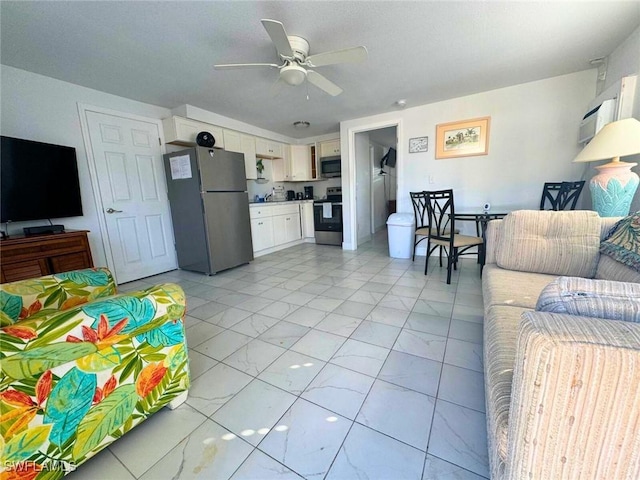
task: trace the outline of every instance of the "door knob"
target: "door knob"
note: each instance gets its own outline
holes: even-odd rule
[[[108,208],[106,211],[106,213],[110,214],[117,213],[122,213],[122,211],[120,210],[116,210],[112,208]]]

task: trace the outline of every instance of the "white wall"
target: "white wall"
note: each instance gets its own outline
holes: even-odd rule
[[[357,211],[356,215],[357,229],[357,243],[358,245],[371,239],[371,158],[369,134],[367,132],[357,133],[355,140],[356,181],[355,185],[356,191],[356,203]]]
[[[0,126],[2,135],[74,147],[77,155],[82,202],[84,215],[80,217],[53,219],[55,223],[64,224],[66,228],[79,230],[85,229],[90,231],[89,238],[94,264],[98,266],[106,265],[106,259],[101,236],[94,197],[94,189],[91,183],[86,153],[83,141],[77,103],[83,103],[156,119],[166,118],[171,112],[167,109],[131,100],[6,66],[0,65],[0,74],[2,89],[0,93],[1,103]],[[46,221],[13,223],[9,228],[9,234],[21,233],[24,226],[45,225]]]
[[[397,171],[398,175],[398,212],[412,212],[409,191],[454,188],[457,210],[479,208],[487,201],[493,205],[492,210],[526,208],[538,208],[544,181],[580,180],[584,167],[571,162],[580,150],[576,140],[578,127],[586,105],[595,97],[596,69],[585,71],[495,90],[389,113],[341,122],[341,146],[343,153],[343,192],[345,207],[349,212],[354,202],[351,137],[357,132],[398,123]],[[436,124],[479,117],[491,116],[489,155],[439,160],[434,157]],[[429,151],[422,153],[408,154],[408,138],[429,136]],[[345,213],[345,248],[353,248],[355,240],[352,215]],[[472,226],[463,226],[463,232],[471,232]],[[433,184],[426,183],[431,174],[434,180]]]

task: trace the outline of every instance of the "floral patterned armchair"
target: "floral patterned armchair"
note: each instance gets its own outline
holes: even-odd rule
[[[63,273],[0,285],[0,444],[2,459],[0,479],[51,479],[60,478],[166,405],[174,408],[185,400],[190,381],[184,330],[185,296],[181,288],[174,284],[162,284],[140,291],[117,295],[114,279],[106,268],[98,268]]]

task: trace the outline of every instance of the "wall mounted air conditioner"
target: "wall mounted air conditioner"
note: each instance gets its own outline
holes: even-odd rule
[[[589,142],[605,125],[613,121],[616,108],[616,99],[610,99],[604,101],[599,105],[588,112],[583,118],[580,124],[579,131],[578,142],[582,144]]]

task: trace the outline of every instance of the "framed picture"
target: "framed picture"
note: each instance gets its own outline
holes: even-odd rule
[[[436,146],[435,159],[442,159],[471,156],[488,155],[489,142],[490,116],[467,120],[436,125]]]
[[[428,136],[423,137],[409,138],[409,153],[427,152],[428,148]]]

